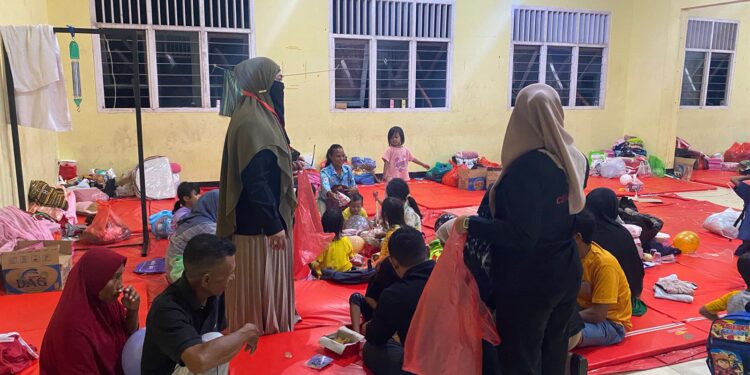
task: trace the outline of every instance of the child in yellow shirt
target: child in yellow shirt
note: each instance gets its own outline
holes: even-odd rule
[[[718,313],[725,311],[729,314],[748,311],[750,300],[750,253],[745,253],[738,258],[737,263],[737,267],[738,271],[748,287],[747,289],[730,292],[715,300],[708,303],[700,308],[700,314],[710,320],[715,320],[719,318]]]
[[[348,206],[342,213],[344,222],[348,221],[352,216],[361,216],[367,219],[368,215],[363,206],[363,196],[357,192],[350,193],[350,202]]]
[[[341,211],[331,209],[325,212],[322,218],[322,224],[324,232],[336,234],[333,240],[311,265],[319,277],[321,269],[330,269],[337,272],[344,272],[352,270],[353,266],[350,259],[353,255],[353,247],[348,237],[341,236],[344,221]]]

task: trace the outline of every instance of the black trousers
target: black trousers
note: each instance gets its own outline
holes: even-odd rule
[[[743,240],[741,245],[737,248],[734,255],[736,256],[740,256],[746,253],[750,252],[750,241],[744,240]]]
[[[376,375],[394,375],[411,374],[402,370],[404,355],[404,351],[403,346],[392,339],[391,339],[384,345],[373,345],[366,342],[363,348],[363,359],[364,365]]]

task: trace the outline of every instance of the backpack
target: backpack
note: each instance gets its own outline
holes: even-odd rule
[[[713,322],[710,331],[707,343],[707,364],[711,373],[715,375],[732,374],[746,374],[746,369],[750,369],[750,313],[744,312],[728,315]]]

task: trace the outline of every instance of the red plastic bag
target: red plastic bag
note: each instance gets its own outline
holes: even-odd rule
[[[746,160],[750,160],[750,143],[742,143],[742,144],[735,142],[724,154],[724,162],[740,162]]]
[[[458,187],[459,174],[459,169],[464,169],[468,168],[465,165],[457,166],[457,164],[451,160],[450,163],[453,167],[450,171],[445,174],[442,179],[442,183],[447,186]]]
[[[425,287],[410,325],[409,336],[404,349],[404,361],[403,370],[417,374],[480,374],[482,370],[482,338],[496,346],[501,342],[490,312],[479,296],[479,292],[475,279],[463,261],[463,253],[466,236],[459,236],[454,229]]]
[[[482,157],[479,158],[478,163],[481,166],[487,168],[501,168],[501,166],[499,163],[493,162],[482,156]]]
[[[81,235],[80,240],[85,243],[96,245],[103,245],[110,244],[125,240],[129,238],[131,234],[130,230],[114,212],[109,202],[103,201],[97,201],[97,213],[92,222]]]
[[[295,211],[293,233],[294,259],[294,279],[297,280],[305,279],[309,274],[310,270],[307,265],[314,260],[321,253],[325,246],[331,242],[334,235],[330,233],[324,233],[315,198],[310,181],[307,175],[309,171],[303,171],[297,177],[298,186],[297,191],[298,204]]]

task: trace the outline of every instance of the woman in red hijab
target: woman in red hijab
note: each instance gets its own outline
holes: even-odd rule
[[[40,360],[41,375],[64,375],[122,374],[121,354],[128,337],[138,329],[138,313],[140,297],[131,285],[123,289],[122,278],[126,258],[110,250],[101,248],[87,251],[72,269],[66,283],[59,302],[47,328],[42,345]],[[117,300],[122,292],[122,300]]]

